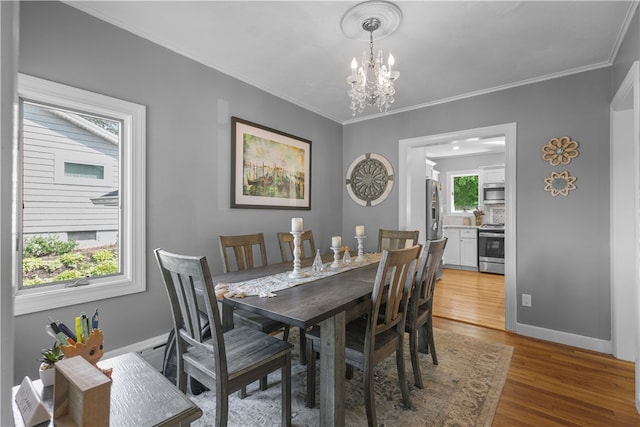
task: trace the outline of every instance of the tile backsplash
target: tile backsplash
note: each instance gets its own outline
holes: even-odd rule
[[[486,207],[484,211],[486,213],[483,217],[483,223],[492,224],[505,223],[505,205],[500,205],[498,206]],[[444,215],[443,225],[463,225],[465,215],[455,215],[457,216]],[[471,217],[472,223],[475,226],[475,218],[472,212],[465,216]]]

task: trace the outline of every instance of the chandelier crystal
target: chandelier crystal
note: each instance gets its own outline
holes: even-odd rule
[[[346,80],[350,87],[348,93],[351,100],[350,107],[353,116],[363,111],[368,106],[376,105],[381,112],[386,112],[394,100],[395,89],[394,83],[401,73],[392,69],[394,62],[394,57],[390,54],[386,65],[383,60],[383,53],[380,49],[374,57],[373,32],[379,28],[381,23],[378,18],[367,18],[362,23],[362,28],[370,33],[370,52],[363,52],[360,67],[354,57],[351,63],[351,73]]]

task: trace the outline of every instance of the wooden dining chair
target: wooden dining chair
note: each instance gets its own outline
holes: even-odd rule
[[[399,230],[379,229],[378,240],[378,252],[382,252],[383,249],[400,249],[416,245],[418,241],[419,230]]]
[[[293,261],[294,242],[293,235],[289,232],[278,232],[277,236],[281,254],[282,262],[286,262]],[[302,232],[300,245],[301,253],[300,258],[305,259],[314,257],[316,253],[316,248],[312,231],[310,230]]]
[[[248,327],[239,327],[223,333],[221,320],[210,271],[205,257],[186,256],[167,252],[158,248],[154,252],[169,297],[177,340],[177,381],[179,389],[185,393],[188,375],[215,391],[216,407],[216,426],[222,427],[228,424],[228,399],[230,394],[263,377],[270,373],[280,369],[282,377],[281,388],[282,426],[291,426],[291,354],[293,346],[289,343]],[[206,313],[206,318],[210,327],[211,337],[205,338],[203,332],[202,313]]]
[[[265,242],[263,233],[257,233],[245,235],[219,236],[219,244],[223,262],[223,269],[225,273],[232,271],[244,270],[267,265],[267,258]],[[287,342],[289,335],[289,325],[265,317],[246,310],[236,309],[233,314],[234,325],[245,326],[270,334],[281,331],[283,332],[283,340]],[[260,384],[260,390],[266,390],[267,386],[266,377],[261,379]],[[240,392],[240,398],[246,397],[246,392],[243,388]]]
[[[403,344],[408,298],[413,284],[415,271],[421,247],[417,245],[410,248],[394,250],[383,250],[373,285],[370,308],[367,316],[357,318],[346,325],[345,344],[345,361],[347,365],[363,370],[365,407],[369,426],[376,426],[375,399],[373,384],[373,369],[375,365],[395,352],[399,382],[404,406],[410,408],[410,397],[405,375]],[[307,332],[306,352],[308,361],[315,361],[315,355],[321,351],[319,327],[315,327]],[[311,407],[315,406],[315,363],[308,362],[307,367],[307,406]],[[385,304],[381,311],[383,300]]]
[[[438,363],[433,333],[432,318],[432,311],[437,269],[447,243],[447,238],[427,241],[419,262],[410,299],[405,326],[405,331],[409,333],[409,344],[415,384],[418,388],[422,389],[423,385],[419,362],[418,352],[431,353],[432,362],[437,365]]]

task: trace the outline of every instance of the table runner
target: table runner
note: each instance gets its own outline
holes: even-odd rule
[[[217,297],[223,296],[226,298],[234,297],[239,298],[246,296],[275,297],[275,292],[327,277],[364,266],[379,262],[381,257],[380,253],[365,254],[365,261],[356,262],[353,257],[351,262],[347,263],[340,261],[338,269],[332,268],[330,263],[322,264],[323,268],[321,271],[313,271],[311,266],[303,268],[300,271],[306,275],[300,278],[289,278],[290,271],[283,272],[271,275],[240,282],[227,283],[225,282],[219,282],[215,288]]]

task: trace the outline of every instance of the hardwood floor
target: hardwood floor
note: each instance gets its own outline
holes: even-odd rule
[[[492,426],[640,426],[640,417],[634,404],[634,364],[618,360],[608,355],[521,336],[504,331],[504,304],[496,302],[501,276],[451,270],[445,270],[443,277],[436,286],[436,294],[434,298],[434,327],[472,336],[486,341],[512,345],[514,350],[509,372]]]
[[[504,330],[504,276],[500,275],[450,269],[444,269],[442,278],[436,283],[434,299],[434,315],[473,324],[501,330]]]

